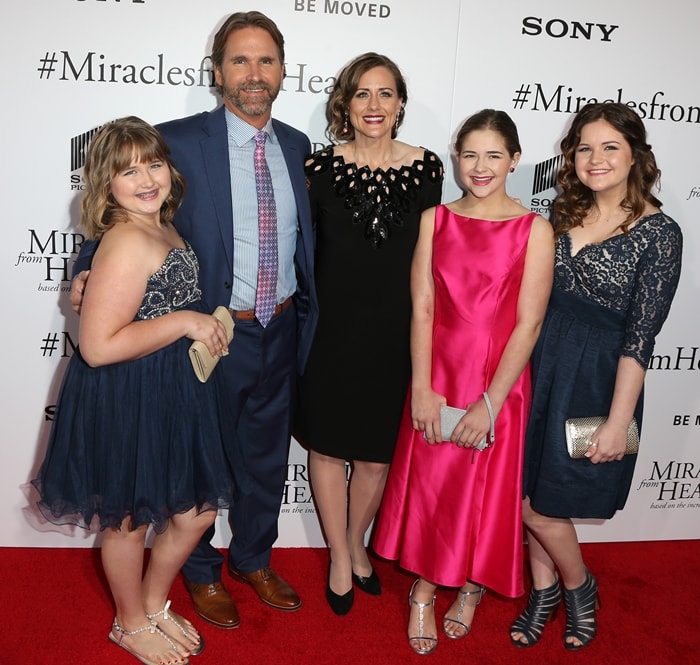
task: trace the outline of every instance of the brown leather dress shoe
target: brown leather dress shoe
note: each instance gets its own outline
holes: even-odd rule
[[[240,624],[240,618],[236,607],[229,593],[221,582],[209,584],[196,584],[184,579],[185,588],[191,596],[196,613],[205,620],[219,627],[228,629],[237,628]]]
[[[302,603],[299,597],[289,584],[268,567],[249,573],[243,573],[229,566],[229,571],[232,577],[238,581],[251,586],[263,602],[277,609],[288,611],[294,611],[299,609]]]

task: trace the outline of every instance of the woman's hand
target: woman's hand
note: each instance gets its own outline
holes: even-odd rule
[[[434,444],[442,441],[442,435],[440,429],[440,408],[448,403],[446,398],[430,389],[423,391],[413,391],[411,400],[412,420],[413,428],[418,431],[422,431],[425,439],[429,444]]]
[[[592,436],[592,443],[584,454],[593,464],[622,460],[625,454],[627,442],[627,435],[629,423],[626,425],[612,422],[609,420],[599,426]]]

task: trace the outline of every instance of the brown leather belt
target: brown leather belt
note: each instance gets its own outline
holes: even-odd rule
[[[249,321],[255,319],[255,310],[244,310],[246,311],[229,309],[229,312],[234,320],[244,320]],[[273,317],[278,315],[292,304],[292,297],[290,296],[283,302],[275,307],[273,313]]]

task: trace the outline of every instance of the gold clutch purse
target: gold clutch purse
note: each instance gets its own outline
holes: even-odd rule
[[[194,341],[189,348],[189,355],[196,376],[202,384],[207,381],[219,360],[218,356],[212,356],[205,344],[200,341]],[[223,323],[227,332],[227,336],[229,343],[233,338],[234,322],[227,308],[219,305],[212,314],[216,318]]]
[[[585,417],[568,419],[565,424],[566,438],[568,452],[570,457],[574,459],[578,459],[583,458],[591,443],[591,438],[598,427],[606,421],[606,417],[600,416],[598,417]],[[639,435],[638,426],[635,418],[633,418],[628,428],[625,454],[634,454],[638,453],[639,445]]]

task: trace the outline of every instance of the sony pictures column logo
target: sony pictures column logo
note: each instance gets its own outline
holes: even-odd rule
[[[35,271],[38,279],[37,292],[50,292],[69,291],[70,269],[72,258],[78,253],[85,238],[82,233],[54,229],[28,228],[27,233],[27,243],[18,253],[14,267],[19,269]],[[81,174],[85,159],[85,153],[90,141],[99,128],[98,127],[71,138],[70,145],[70,190],[84,190]]]
[[[541,162],[535,165],[531,195],[530,206],[531,210],[548,218],[556,193],[555,188],[557,180],[557,175],[565,157],[561,154]]]
[[[85,162],[86,151],[89,144],[93,137],[101,127],[97,127],[71,138],[70,145],[70,168],[71,174],[70,176],[71,190],[84,190],[85,187],[82,181],[81,173],[75,173],[82,170]]]

